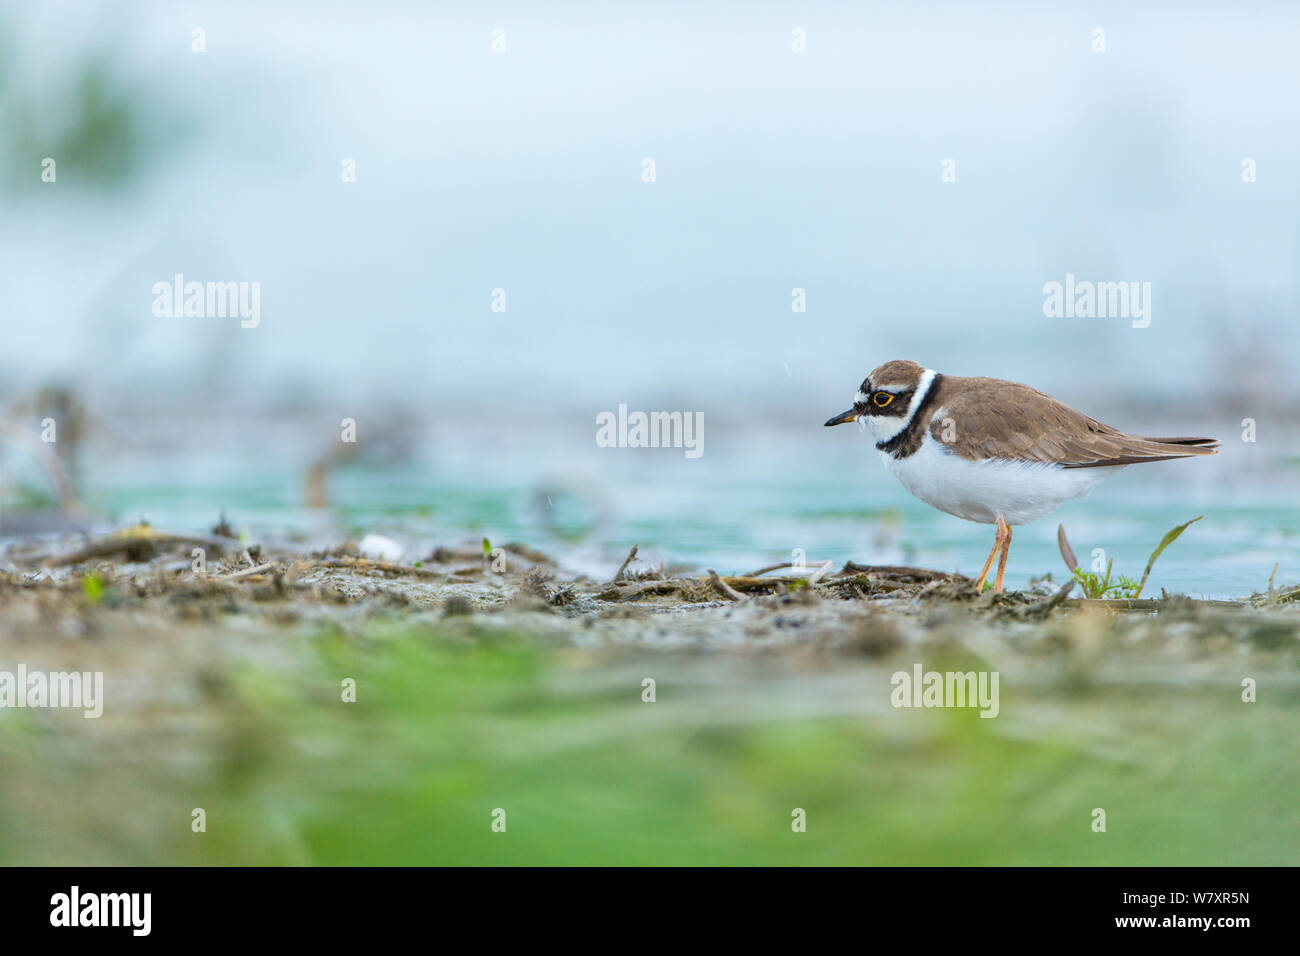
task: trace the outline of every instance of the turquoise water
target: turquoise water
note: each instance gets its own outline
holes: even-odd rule
[[[139,465],[106,472],[86,495],[89,507],[117,523],[146,518],[162,528],[207,529],[224,509],[234,526],[256,539],[323,548],[373,532],[394,538],[417,560],[438,544],[519,541],[549,553],[575,571],[608,577],[634,543],[645,561],[739,573],[788,559],[800,548],[809,562],[909,563],[975,574],[992,544],[992,529],[937,512],[904,492],[860,439],[833,433],[752,435],[730,444],[722,434],[698,461],[686,461],[678,449],[588,449],[561,456],[535,442],[509,441],[471,453],[454,442],[442,442],[436,460],[341,467],[328,479],[329,508],[303,508],[299,468],[270,454],[253,469],[186,459],[185,469],[150,467],[153,478],[141,481]],[[1082,565],[1092,564],[1096,547],[1114,559],[1114,571],[1139,578],[1150,553],[1168,529],[1203,514],[1158,560],[1144,594],[1158,597],[1162,588],[1195,596],[1240,597],[1266,588],[1276,562],[1278,585],[1300,581],[1300,509],[1292,492],[1299,474],[1296,463],[1271,461],[1265,469],[1252,465],[1253,446],[1228,446],[1214,459],[1135,466],[1118,473],[1087,498],[1068,503],[1042,521],[1015,529],[1007,580],[1016,587],[1049,572],[1059,581],[1065,571],[1056,543],[1057,523],[1063,523]]]

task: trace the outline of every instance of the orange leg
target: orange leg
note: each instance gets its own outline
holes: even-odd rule
[[[999,516],[996,527],[995,542],[976,582],[976,591],[982,592],[985,581],[990,570],[995,556],[1005,547],[1009,546],[1010,534],[1010,529]],[[999,571],[997,588],[1000,592],[1002,567],[1005,563],[1005,550]]]
[[[1011,527],[1007,525],[999,517],[999,522],[1004,532],[1003,547],[999,561],[994,587],[994,594],[1003,594],[1003,582],[1006,563],[1008,558],[1012,535]]]
[[[975,587],[977,592],[981,592],[995,556],[999,551],[1001,544],[1001,532],[999,528],[994,544],[976,582]]]

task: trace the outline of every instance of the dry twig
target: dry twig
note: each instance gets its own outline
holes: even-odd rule
[[[259,574],[275,569],[277,566],[277,562],[268,562],[263,564],[243,569],[234,573],[222,576],[220,580],[232,580],[244,578]]]
[[[708,569],[709,578],[715,589],[728,598],[733,601],[742,601],[746,599],[745,595],[736,590],[720,577],[713,568]],[[771,582],[765,582],[770,585]]]
[[[625,571],[629,565],[636,557],[638,550],[638,546],[634,545],[629,552],[626,558],[612,579],[612,583],[616,583],[620,581]]]

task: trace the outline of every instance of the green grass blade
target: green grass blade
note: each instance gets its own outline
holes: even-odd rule
[[[1185,523],[1174,528],[1168,532],[1150,556],[1134,597],[1139,598],[1155,562],[1165,548],[1178,538],[1189,525],[1200,520],[1204,516],[1198,516]]]

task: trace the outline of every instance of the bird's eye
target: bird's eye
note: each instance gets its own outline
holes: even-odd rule
[[[876,406],[881,407],[886,407],[891,403],[894,397],[891,393],[879,391],[873,395],[873,401]]]

